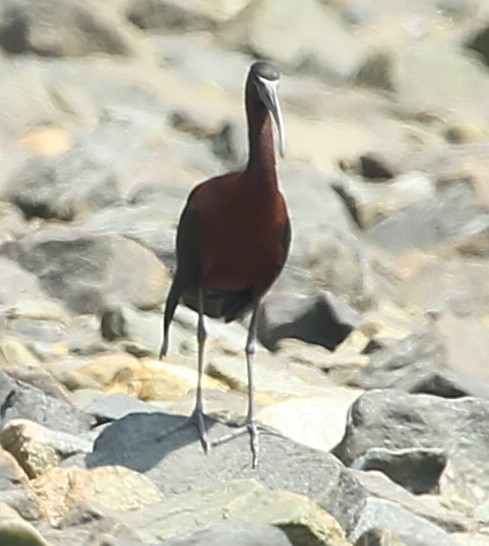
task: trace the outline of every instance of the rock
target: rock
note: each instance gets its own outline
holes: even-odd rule
[[[370,180],[384,180],[393,178],[395,174],[392,168],[388,164],[387,166],[384,158],[377,157],[375,154],[370,153],[368,154],[364,154],[360,156],[361,175]]]
[[[9,376],[14,379],[33,386],[39,389],[48,395],[65,402],[70,403],[69,397],[66,390],[53,376],[53,375],[39,366],[23,366],[19,365],[14,367],[10,367],[6,370]]]
[[[381,526],[383,521],[389,522],[386,526],[408,542],[416,543],[412,537],[426,535],[425,546],[432,544],[455,545],[439,525],[450,531],[462,531],[470,528],[466,520],[445,509],[428,507],[417,498],[379,473],[377,477],[362,471],[345,469],[336,457],[295,443],[283,438],[262,434],[260,438],[260,459],[257,469],[250,468],[249,438],[245,436],[213,448],[206,456],[202,451],[197,432],[192,425],[160,441],[156,439],[166,430],[181,423],[182,417],[154,413],[129,415],[107,426],[96,440],[93,452],[82,459],[78,458],[70,463],[92,466],[119,464],[143,472],[172,500],[175,495],[188,494],[196,489],[215,488],[219,483],[221,493],[230,480],[250,478],[273,490],[286,490],[306,496],[335,517],[346,532],[349,540],[354,542],[353,536],[358,537],[369,529]],[[233,430],[209,419],[207,425],[211,441]],[[134,523],[140,529],[149,521],[142,516],[147,513],[150,523],[159,514],[149,507],[140,512],[131,514],[139,521]]]
[[[292,68],[308,72],[336,82],[351,79],[363,62],[366,52],[362,43],[349,33],[347,28],[333,10],[312,0],[303,3],[299,14],[295,9],[294,1],[263,0],[250,5],[249,9],[242,12],[227,28],[224,33],[226,40],[242,49],[251,49],[257,56],[270,59]],[[291,38],[290,29],[293,23],[297,31]]]
[[[322,396],[292,399],[269,405],[259,411],[256,417],[260,422],[299,443],[318,449],[329,451],[339,443],[343,436],[347,420],[347,414],[350,406],[362,391],[337,387],[329,387]]]
[[[58,343],[60,346],[65,334],[65,326],[56,321],[46,320],[36,320],[25,318],[20,318],[10,323],[11,328],[16,334],[28,339],[35,340],[32,344],[33,349],[36,346],[42,350],[43,345],[54,345]]]
[[[214,525],[202,531],[198,531],[187,538],[179,539],[180,538],[165,540],[163,546],[207,546],[211,544],[214,546],[225,546],[229,544],[233,544],[233,546],[292,546],[293,543],[289,541],[286,534],[278,528],[271,525],[252,523],[240,523],[222,522]]]
[[[32,486],[52,524],[59,522],[67,513],[73,507],[84,500],[94,501],[106,509],[126,512],[154,502],[161,502],[162,496],[156,487],[145,477],[127,468],[121,467],[102,467],[93,469],[69,468],[52,468],[31,482]]]
[[[130,355],[123,354],[103,355],[96,358],[87,365],[80,368],[79,372],[94,379],[109,392],[130,394],[144,400],[169,400],[180,399],[197,386],[197,371],[193,369],[153,359],[147,359],[140,361]],[[204,374],[202,385],[204,389],[224,389],[222,383],[216,381]]]
[[[146,377],[142,377],[141,380],[136,376],[136,380],[141,382],[139,397],[143,400],[166,400],[179,399],[196,388],[198,375],[196,369],[190,370],[188,367],[171,364],[167,362],[163,362],[153,359],[144,359],[143,364],[144,368],[147,373]],[[207,373],[202,376],[202,389],[218,389],[222,390],[226,389],[223,383],[212,378]],[[114,389],[118,389],[117,382]]]
[[[22,305],[22,300],[35,300],[46,296],[36,276],[27,271],[14,261],[2,256],[0,259],[0,303],[4,306],[12,306],[13,309],[18,305]]]
[[[144,313],[130,305],[115,305],[117,306],[107,307],[103,312],[100,326],[103,337],[111,341],[123,339],[140,347],[142,352],[148,354],[158,354],[161,342],[161,335],[162,321],[161,314],[149,313]]]
[[[39,361],[20,340],[12,336],[3,336],[0,340],[0,355],[4,363],[8,365],[21,365],[34,366],[39,364]]]
[[[46,0],[41,4],[31,0],[9,0],[3,3],[0,15],[0,44],[8,53],[22,53],[31,52],[46,56],[65,56],[84,55],[97,52],[103,52],[115,54],[128,54],[136,51],[136,39],[122,21],[117,21],[114,15],[96,4],[85,4],[76,0]]]
[[[481,99],[487,91],[487,82],[480,64],[473,59],[445,43],[437,42],[433,40],[426,40],[399,49],[390,58],[390,67],[388,67],[390,87],[395,91],[397,107],[404,111],[416,114],[433,112],[444,113],[449,112],[451,108],[456,111],[458,116],[477,117]],[[434,78],[436,85],[428,87],[422,83],[427,78]]]
[[[489,301],[489,285],[487,281],[489,269],[485,261],[476,258],[470,259],[459,259],[453,256],[446,259],[430,260],[415,271],[405,279],[398,293],[401,300],[411,307],[420,309],[433,316],[442,315],[446,311],[459,316],[468,316],[481,317],[485,315],[486,309],[486,301]]]
[[[427,201],[423,200],[406,206],[379,222],[366,232],[368,240],[395,254],[407,249],[415,247],[426,249],[434,249],[443,244],[459,244],[470,239],[484,231],[489,221],[486,211],[476,202],[472,189],[462,181],[456,181],[438,188],[436,199]]]
[[[36,530],[32,524],[22,519],[17,512],[1,502],[0,507],[0,543],[11,546],[49,546],[40,533]]]
[[[359,368],[357,372],[348,378],[347,384],[365,389],[386,388],[394,388],[403,390],[414,394],[419,393],[430,394],[446,398],[458,398],[464,396],[475,396],[483,398],[489,398],[489,386],[476,377],[466,374],[464,370],[454,367],[453,372],[447,365],[447,350],[441,336],[431,329],[423,329],[400,339],[396,339],[386,342],[387,338],[372,342],[362,350],[370,355],[368,364]]]
[[[156,515],[152,505],[128,515],[128,519],[139,526],[144,522],[144,526],[150,528],[157,537],[164,539],[197,531],[196,527],[207,527],[220,521],[224,512],[228,522],[235,521],[266,524],[271,524],[281,528],[288,537],[292,544],[316,546],[348,546],[348,543],[335,519],[304,496],[284,491],[269,491],[253,480],[236,480],[227,482],[225,486],[215,486],[175,496],[165,504],[160,504]]]
[[[405,542],[400,539],[397,535],[388,530],[382,529],[373,529],[361,535],[357,541],[356,540],[355,546],[407,546]]]
[[[62,459],[79,452],[90,452],[92,447],[91,442],[76,437],[70,434],[51,430],[25,419],[12,419],[4,426],[0,434],[0,442],[3,448],[10,452],[16,459],[30,478],[34,478],[43,474],[46,470],[59,464]]]
[[[392,215],[395,211],[414,203],[431,200],[435,194],[435,186],[429,178],[419,173],[410,173],[404,176],[400,176],[388,184],[373,184],[348,177],[338,177],[333,183],[333,188],[344,201],[355,221],[361,229],[367,229],[375,224],[384,217]]]
[[[27,476],[15,459],[9,452],[0,447],[0,502],[5,503],[16,511],[17,514],[30,521],[41,519],[41,513],[39,504],[35,495],[31,490]]]
[[[29,227],[25,221],[25,219],[20,210],[15,206],[8,202],[0,201],[0,240],[4,241],[19,237],[25,234],[29,231]]]
[[[334,450],[335,454],[347,465],[373,448],[387,446],[391,449],[406,449],[415,445],[421,448],[443,450],[450,466],[440,482],[442,494],[458,496],[470,503],[479,503],[489,495],[489,481],[483,461],[485,447],[489,441],[489,436],[480,424],[485,422],[485,416],[489,409],[488,402],[470,397],[450,400],[422,394],[416,395],[407,394],[397,389],[372,391],[361,396],[352,406],[344,438]]]
[[[370,356],[370,363],[359,370],[350,383],[363,389],[388,388],[402,389],[408,392],[419,391],[419,385],[436,374],[443,374],[444,347],[440,338],[429,331],[419,333],[415,333],[373,352]],[[441,391],[431,393],[443,396]]]
[[[78,369],[78,371],[94,380],[102,387],[109,387],[117,374],[122,375],[126,375],[132,370],[139,370],[141,365],[138,359],[131,355],[123,352],[112,352],[94,356],[89,362]]]
[[[218,2],[214,1],[206,3],[193,2],[183,5],[175,0],[140,0],[132,1],[127,14],[130,21],[143,29],[175,32],[175,30],[186,32],[204,30],[215,31],[218,24],[227,20],[242,9],[249,2],[245,0],[239,0],[231,2],[227,2],[225,6]]]
[[[395,482],[401,485],[414,494],[435,493],[439,491],[439,479],[446,466],[447,458],[442,449],[430,448],[408,448],[396,450],[391,450],[383,448],[372,448],[353,462],[351,466],[362,470],[380,470]]]
[[[21,418],[29,419],[48,428],[76,434],[87,430],[94,420],[90,417],[77,411],[69,404],[46,394],[41,390],[26,383],[13,379],[0,369],[0,406],[2,410],[0,417],[0,426],[4,426],[10,419]]]
[[[168,272],[153,253],[131,240],[118,236],[87,236],[63,228],[39,240],[24,241],[22,253],[18,260],[29,270],[36,273],[47,293],[64,301],[68,308],[77,313],[95,313],[114,301],[125,301],[142,308],[151,308],[161,302],[162,295],[167,284]],[[128,260],[134,265],[130,272],[126,266]]]
[[[312,382],[305,373],[302,377],[300,373],[291,374],[282,364],[264,351],[260,351],[255,356],[253,368],[253,380],[255,392],[258,396],[267,395],[266,399],[270,402],[270,398],[275,401],[292,396],[314,396],[324,394],[324,389],[331,386],[330,380],[326,376],[321,377],[315,374]],[[223,382],[232,388],[243,393],[248,393],[248,378],[246,370],[244,355],[227,354],[220,352],[207,352],[206,361],[206,370],[207,374]],[[301,367],[308,369],[305,365]]]
[[[70,317],[64,308],[57,302],[47,300],[45,296],[40,299],[21,299],[10,305],[7,311],[8,320],[13,321],[21,319],[30,319],[36,321],[50,321],[59,323],[67,326],[70,322]]]
[[[448,369],[463,377],[476,383],[480,382],[489,386],[489,376],[486,365],[489,354],[488,329],[483,320],[470,317],[466,318],[457,316],[448,311],[436,316],[435,326],[443,343],[445,351],[445,364]]]
[[[55,156],[66,152],[75,144],[72,136],[67,131],[60,127],[55,125],[46,125],[35,128],[23,135],[19,141],[20,145],[37,155],[46,156]]]
[[[99,423],[116,420],[132,413],[153,412],[160,412],[161,408],[150,403],[141,401],[134,397],[123,393],[107,394],[98,394],[91,399],[86,405],[82,406],[83,411],[94,416]]]
[[[333,351],[359,323],[360,317],[357,312],[332,294],[327,292],[323,292],[317,295],[306,298],[302,296],[289,294],[282,294],[267,299],[263,305],[258,319],[257,334],[259,341],[271,350],[277,350],[277,342],[283,338],[296,338],[307,342],[321,345]]]
[[[467,39],[464,45],[467,49],[476,52],[486,65],[489,64],[489,29],[486,24],[480,29]]]
[[[455,533],[453,536],[458,542],[462,546],[487,546],[489,543],[489,539],[485,533]]]

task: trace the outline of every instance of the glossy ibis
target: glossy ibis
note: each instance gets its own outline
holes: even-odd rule
[[[248,379],[248,409],[245,423],[240,430],[211,443],[217,445],[247,431],[250,435],[253,468],[257,465],[258,449],[258,428],[254,418],[253,385],[252,373],[258,311],[261,299],[279,275],[286,260],[290,243],[290,225],[285,201],[278,188],[272,130],[271,114],[277,125],[280,155],[284,155],[285,138],[282,117],[277,92],[280,76],[276,67],[269,62],[257,61],[251,65],[246,82],[245,99],[248,126],[249,158],[245,169],[209,179],[195,187],[189,196],[180,218],[176,238],[177,269],[166,302],[163,323],[163,340],[159,358],[167,354],[169,327],[179,300],[198,312],[197,338],[198,342],[198,379],[195,408],[190,419],[197,425],[203,447],[206,453],[210,446],[205,429],[201,385],[206,334],[203,316],[222,317],[229,323],[248,311],[252,312],[245,349]],[[164,433],[160,439],[184,427],[185,423]]]

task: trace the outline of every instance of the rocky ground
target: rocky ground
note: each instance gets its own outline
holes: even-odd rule
[[[482,0],[110,0],[1,0],[0,11],[0,546],[266,545],[271,546],[489,546],[489,25],[489,2]],[[217,447],[205,456],[191,427],[160,442],[157,436],[183,419],[192,408],[196,378],[195,313],[182,307],[177,311],[167,360],[155,359],[161,338],[161,310],[174,267],[174,230],[187,193],[199,181],[242,164],[247,154],[242,89],[248,65],[256,58],[272,59],[284,72],[280,91],[287,134],[287,156],[277,166],[292,218],[293,240],[289,263],[263,305],[255,370],[259,420],[284,436],[262,436],[259,467],[253,471],[246,437]],[[210,319],[204,394],[207,412],[219,420],[240,421],[246,409],[246,380],[243,351],[247,322],[224,325]],[[209,418],[211,438],[224,434],[229,426]]]

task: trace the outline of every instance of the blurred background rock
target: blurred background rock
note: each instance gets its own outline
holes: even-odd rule
[[[161,333],[160,311],[171,280],[176,222],[189,190],[200,181],[244,164],[247,148],[242,88],[248,65],[257,57],[275,61],[283,74],[280,91],[287,136],[286,158],[277,165],[292,218],[293,240],[287,267],[265,301],[260,318],[256,381],[262,420],[298,443],[284,451],[307,463],[292,465],[275,444],[267,449],[283,475],[308,473],[312,485],[325,470],[304,446],[322,450],[328,471],[344,484],[321,495],[284,478],[274,483],[261,475],[250,475],[273,489],[288,489],[309,499],[280,497],[283,506],[301,506],[308,513],[308,532],[277,535],[265,525],[298,521],[293,509],[263,522],[249,506],[245,510],[262,539],[297,544],[329,544],[311,533],[320,520],[339,544],[489,544],[478,531],[488,520],[487,464],[489,365],[489,1],[481,0],[0,0],[0,349],[2,446],[16,457],[0,453],[12,481],[0,489],[0,501],[17,511],[0,510],[0,535],[21,527],[32,539],[57,544],[94,544],[104,533],[119,544],[172,538],[162,531],[161,495],[178,491],[179,464],[184,466],[190,489],[210,487],[202,475],[190,475],[177,446],[145,483],[140,476],[112,474],[95,478],[141,493],[130,507],[99,497],[97,508],[73,507],[47,490],[48,480],[78,480],[77,499],[93,498],[91,476],[62,473],[60,462],[84,452],[102,464],[119,464],[143,472],[123,450],[117,462],[92,443],[107,423],[125,440],[133,434],[124,417],[135,412],[189,412],[195,386],[195,316],[190,310],[178,309],[167,363],[155,361]],[[244,414],[246,382],[243,363],[244,327],[211,322],[205,397],[208,409],[230,417]],[[103,510],[148,510],[156,512],[118,527]],[[264,503],[276,502],[251,485],[236,489],[237,499],[252,492]],[[139,445],[153,450],[145,434],[161,425],[149,421],[139,429]],[[193,445],[200,465],[217,467]],[[160,480],[167,466],[175,476],[175,484]],[[333,514],[343,528],[326,522],[324,509]],[[198,530],[175,522],[183,537]],[[66,516],[65,531],[50,527]],[[231,464],[223,450],[217,468]],[[247,534],[238,526],[218,533]],[[80,456],[69,464],[88,466]],[[215,483],[231,479],[225,470]],[[90,524],[82,518],[98,509]],[[185,511],[193,499],[181,497]],[[370,406],[383,409],[379,419]]]

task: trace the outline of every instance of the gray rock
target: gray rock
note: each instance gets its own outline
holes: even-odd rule
[[[366,389],[396,388],[411,391],[423,392],[420,388],[421,382],[427,384],[437,373],[441,375],[443,368],[444,349],[440,337],[428,331],[416,333],[377,349],[372,349],[369,364],[358,371],[350,383],[355,386]],[[438,392],[427,391],[443,396],[441,388]],[[448,395],[450,391],[444,392]]]
[[[31,479],[40,475],[47,469],[57,465],[63,459],[75,453],[90,452],[92,448],[91,442],[67,433],[48,429],[25,419],[11,419],[3,428],[0,434],[0,442],[3,448],[10,452],[16,459]]]
[[[333,452],[346,464],[350,464],[359,457],[363,456],[372,448],[387,446],[391,449],[404,449],[413,447],[443,450],[447,458],[449,466],[440,483],[442,494],[456,494],[472,503],[479,503],[489,496],[489,475],[485,462],[485,453],[489,443],[489,432],[485,426],[489,412],[489,402],[469,397],[449,400],[425,394],[413,395],[394,389],[387,390],[374,390],[363,395],[353,404],[344,438]]]
[[[14,379],[0,369],[0,426],[15,418],[22,418],[29,419],[46,427],[65,432],[76,433],[87,431],[93,421],[92,417],[76,411],[72,406],[45,393],[39,389],[21,381]]]
[[[383,344],[382,340],[366,348],[366,352],[371,356],[368,365],[360,369],[349,381],[349,385],[367,389],[375,389],[396,388],[415,394],[430,394],[446,398],[458,398],[464,396],[474,396],[484,398],[489,398],[489,385],[474,376],[469,375],[463,370],[451,370],[447,365],[447,348],[439,334],[430,330],[410,335],[403,339]]]
[[[447,458],[442,449],[430,448],[409,448],[394,450],[383,448],[372,448],[352,463],[350,467],[365,470],[380,470],[395,482],[401,485],[414,494],[435,493],[439,491],[439,479],[446,466]]]
[[[141,148],[141,137],[147,129],[148,124],[141,115],[138,124],[120,120],[101,124],[91,136],[82,139],[72,148],[60,156],[49,158],[36,158],[30,161],[12,177],[11,188],[7,190],[7,198],[20,207],[27,217],[38,216],[46,218],[58,218],[62,220],[71,220],[77,215],[103,208],[115,203],[121,203],[124,197],[118,178],[118,170],[123,169],[132,156]],[[121,158],[120,152],[121,148],[126,151]]]
[[[118,54],[128,54],[135,51],[137,43],[129,28],[124,26],[123,21],[117,19],[115,13],[111,13],[95,4],[87,4],[74,0],[43,0],[42,3],[30,0],[6,0],[2,5],[0,13],[0,44],[8,53],[21,53],[32,52],[42,55],[62,56],[67,55],[84,55],[96,52],[102,52]]]
[[[39,299],[46,296],[39,281],[34,274],[30,273],[15,262],[5,257],[0,257],[0,304],[3,306],[13,306],[19,303],[19,300],[26,299]]]
[[[292,242],[290,254],[284,270],[272,289],[275,293],[284,292],[314,295],[321,291],[329,291],[355,308],[362,310],[368,308],[391,291],[388,281],[379,275],[374,260],[356,236],[359,231],[343,202],[330,185],[337,177],[337,173],[328,173],[300,162],[292,162],[279,167],[279,175],[292,220]],[[302,180],[307,180],[309,191],[304,191]]]
[[[366,532],[362,534],[356,542],[354,546],[407,546],[405,542],[403,541],[396,535],[390,531],[385,529],[374,529]]]
[[[461,244],[465,241],[485,231],[489,225],[489,213],[479,205],[472,189],[463,181],[456,181],[452,183],[446,183],[438,189],[436,199],[420,201],[406,206],[378,223],[366,232],[366,239],[393,253],[399,253],[404,250],[412,248],[434,249],[443,244],[451,243]]]
[[[132,240],[119,236],[84,236],[78,229],[60,228],[48,233],[40,233],[38,238],[31,240],[24,240],[19,258],[20,263],[29,270],[37,274],[46,292],[50,295],[64,301],[67,307],[78,313],[96,313],[115,300],[130,303],[142,308],[154,307],[161,302],[168,274],[166,269],[153,253]],[[134,265],[131,269],[127,269],[128,262]]]
[[[356,542],[366,531],[380,527],[392,529],[405,543],[411,546],[431,546],[435,544],[441,546],[457,546],[458,542],[447,534],[441,531],[437,526],[426,521],[419,517],[408,512],[404,509],[393,503],[380,499],[371,498],[367,500],[360,517],[350,531],[349,536],[352,542]]]
[[[162,411],[159,407],[143,401],[123,393],[116,393],[114,394],[101,394],[92,400],[83,407],[83,411],[94,416],[98,422],[105,422],[119,419],[131,413],[137,413],[146,412],[150,413]]]
[[[344,340],[348,335],[360,323],[360,315],[353,309],[329,292],[323,292],[317,295],[306,298],[297,295],[287,294],[280,294],[267,299],[264,303],[259,317],[257,333],[259,341],[270,350],[275,350],[280,339],[285,338],[296,338],[307,342],[321,345],[332,350]]]
[[[414,114],[438,112],[447,112],[451,108],[456,109],[459,115],[479,115],[482,97],[487,93],[488,85],[481,63],[446,43],[427,39],[403,48],[397,48],[394,53],[385,58],[384,73],[389,75],[382,78],[388,88],[394,90],[397,107],[402,111]],[[434,85],[428,87],[422,84],[428,79],[433,79]]]
[[[214,546],[227,546],[231,544],[234,546],[290,546],[295,543],[290,542],[285,533],[273,526],[261,524],[243,524],[226,522],[215,525],[206,530],[200,531],[187,538],[167,540],[163,542],[164,546],[207,546],[211,544]]]
[[[40,519],[41,513],[39,502],[29,485],[27,476],[12,455],[0,447],[0,502],[5,503],[16,511],[23,518],[31,521]]]
[[[117,305],[104,309],[101,320],[101,332],[104,338],[111,341],[118,340],[127,341],[133,348],[137,347],[141,354],[157,354],[160,348],[161,338],[162,319],[161,314],[142,312],[130,305]]]
[[[30,385],[39,389],[46,394],[64,402],[70,403],[70,401],[67,390],[57,381],[51,373],[38,366],[29,366],[17,365],[8,368],[7,372],[10,377],[14,379]]]
[[[32,524],[26,521],[22,518],[10,507],[4,504],[0,504],[0,544],[12,546],[50,546],[39,532],[35,528]]]
[[[362,43],[351,34],[342,20],[332,9],[313,0],[308,0],[302,4],[300,12],[296,11],[294,1],[267,0],[253,4],[249,10],[245,10],[223,31],[227,42],[245,50],[251,50],[259,56],[277,61],[282,64],[338,82],[347,80],[353,77],[364,59],[366,51]],[[289,32],[292,24],[296,30],[292,36]]]
[[[370,518],[371,506],[384,506],[389,514],[387,526],[402,537],[421,533],[426,520],[426,536],[439,539],[441,544],[453,544],[439,526],[427,521],[427,517],[450,530],[465,530],[467,525],[451,512],[429,509],[412,495],[386,478],[362,482],[360,478],[369,474],[360,471],[346,470],[335,457],[294,443],[284,438],[262,435],[260,439],[260,459],[257,470],[250,469],[249,439],[242,437],[212,449],[206,457],[203,452],[195,429],[190,427],[158,442],[156,437],[174,425],[181,423],[182,417],[162,414],[132,414],[108,426],[99,436],[94,445],[94,451],[83,458],[68,459],[65,463],[92,466],[112,464],[124,465],[144,473],[168,495],[178,495],[199,488],[209,487],[235,479],[254,479],[272,489],[287,490],[307,496],[335,517],[344,529],[359,536],[371,527],[379,527],[382,519],[378,511]],[[218,438],[230,428],[208,420],[210,439]]]
[[[415,203],[432,200],[435,195],[435,185],[428,177],[420,173],[411,173],[399,177],[387,184],[374,184],[351,177],[338,177],[333,183],[333,188],[344,201],[355,221],[361,229],[367,229],[384,217],[392,215],[398,210]]]
[[[127,17],[134,24],[143,29],[160,30],[158,31],[169,30],[173,31],[178,30],[187,32],[201,30],[215,30],[216,26],[215,15],[212,14],[212,10],[196,9],[194,4],[183,5],[175,0],[138,0],[132,1],[127,11]]]

